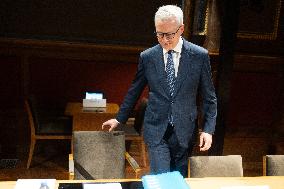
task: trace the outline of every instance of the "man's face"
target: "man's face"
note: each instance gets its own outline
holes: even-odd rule
[[[168,20],[164,21],[160,20],[157,20],[155,24],[156,32],[158,41],[163,48],[167,50],[171,50],[172,49],[178,44],[179,40],[180,37],[184,30],[184,25],[178,25],[178,24],[175,19],[171,19],[173,20]]]

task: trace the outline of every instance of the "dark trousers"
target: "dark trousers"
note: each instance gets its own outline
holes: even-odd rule
[[[156,174],[168,172],[173,171],[179,171],[183,176],[184,177],[188,177],[188,157],[192,150],[192,145],[190,144],[188,148],[187,148],[180,146],[178,140],[174,131],[174,127],[173,126],[169,124],[167,128],[167,130],[160,144],[155,146],[148,146],[149,157],[150,163],[150,168],[151,174]]]

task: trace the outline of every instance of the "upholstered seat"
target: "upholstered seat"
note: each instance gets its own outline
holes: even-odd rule
[[[243,176],[242,157],[239,155],[230,155],[228,156],[194,156],[189,158],[188,176],[191,177],[232,177],[239,176],[237,177]]]
[[[36,130],[36,134],[43,135],[48,135],[46,134],[52,135],[56,135],[60,134],[65,135],[70,135],[72,131],[72,119],[68,118],[70,117],[62,116],[58,116],[60,117],[48,117],[45,119],[43,119]]]
[[[267,155],[263,157],[263,175],[266,176],[284,176],[284,155]]]
[[[125,178],[125,159],[129,163],[132,169],[134,170],[136,178],[140,178],[141,174],[141,169],[139,165],[136,161],[125,149],[125,136],[123,131],[115,131],[111,132],[101,131],[74,131],[73,135],[73,139],[74,153],[71,158],[71,166],[73,166],[68,168],[74,173],[74,177],[70,176],[75,179],[114,179]]]
[[[73,139],[74,155],[73,153],[75,169],[74,170],[74,179],[86,179],[86,176],[84,174],[84,169],[94,179],[116,179],[125,177],[125,136],[123,132],[119,131],[110,132],[100,131],[74,131],[73,135]],[[81,171],[83,167],[83,172]]]

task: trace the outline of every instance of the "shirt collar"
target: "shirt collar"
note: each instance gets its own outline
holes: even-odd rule
[[[178,53],[181,53],[183,42],[183,40],[181,36],[178,43],[179,44],[175,45],[177,46],[172,49],[173,50]],[[164,55],[169,51],[163,48],[163,53]]]

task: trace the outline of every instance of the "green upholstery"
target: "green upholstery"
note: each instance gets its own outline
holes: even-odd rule
[[[231,155],[227,156],[195,156],[189,157],[189,166],[188,170],[189,174],[189,177],[220,177],[239,177],[243,176],[242,157],[239,155]]]
[[[264,159],[264,176],[284,176],[284,155],[266,155]]]
[[[99,131],[75,131],[73,134],[73,153],[74,161],[81,165],[90,175],[96,179],[116,179],[125,177],[125,139],[124,132],[118,131],[111,132]],[[84,178],[79,172],[75,166],[74,173],[74,178],[79,180]]]

